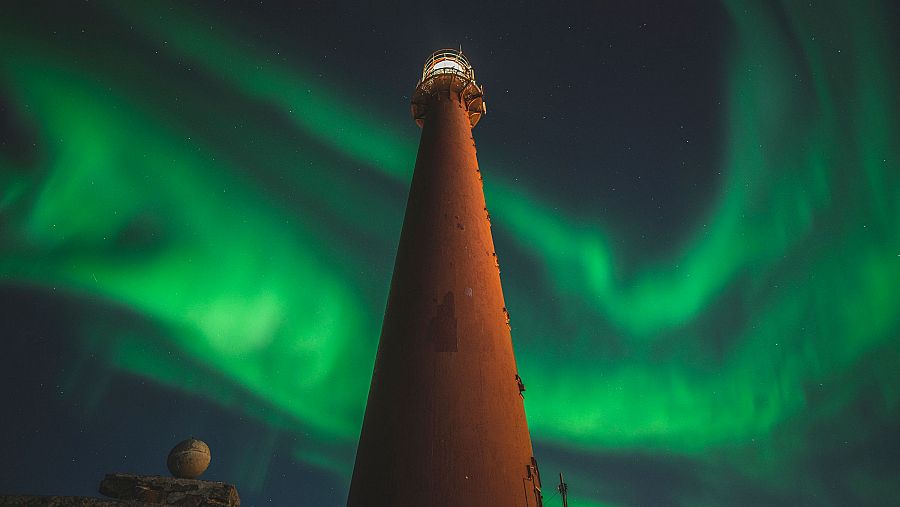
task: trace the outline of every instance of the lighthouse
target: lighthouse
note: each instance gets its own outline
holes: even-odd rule
[[[428,57],[411,101],[412,118],[423,128],[410,190],[348,498],[348,506],[408,506],[535,507],[541,505],[540,480],[528,430],[523,401],[524,386],[516,366],[508,318],[472,130],[486,112],[483,90],[475,81],[474,70],[460,50],[440,50]]]

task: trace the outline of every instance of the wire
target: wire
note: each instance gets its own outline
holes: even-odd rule
[[[555,494],[549,498],[548,497],[547,501],[551,500],[557,496],[559,496],[559,492],[560,491],[556,490]]]

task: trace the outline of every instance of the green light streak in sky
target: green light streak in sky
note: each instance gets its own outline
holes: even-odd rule
[[[567,399],[573,385],[581,385],[578,405],[595,407],[576,416],[554,417],[564,407],[529,404],[529,412],[538,428],[562,442],[577,439],[583,444],[619,445],[623,443],[701,449],[714,442],[766,434],[772,427],[806,407],[804,387],[852,366],[874,343],[890,339],[898,314],[889,304],[900,280],[897,260],[898,238],[890,223],[898,215],[897,148],[886,140],[887,133],[899,131],[891,116],[891,96],[876,93],[866,74],[846,68],[849,62],[807,69],[813,76],[852,75],[854,86],[838,99],[831,89],[846,83],[819,82],[819,101],[803,101],[806,91],[795,75],[804,66],[787,55],[788,40],[778,36],[774,15],[758,5],[746,11],[738,5],[732,9],[739,38],[730,80],[729,144],[724,163],[727,176],[716,210],[672,264],[649,267],[634,280],[621,285],[612,277],[611,255],[594,231],[583,233],[530,202],[520,201],[514,212],[503,215],[517,237],[532,245],[548,245],[538,250],[564,292],[600,304],[602,314],[630,332],[639,355],[607,366],[602,382],[591,382],[595,370],[534,378],[547,370],[531,365],[531,382],[553,389],[550,399]],[[754,313],[744,329],[724,323],[737,346],[715,366],[685,370],[685,365],[704,355],[702,351],[682,352],[684,359],[659,367],[651,346],[641,341],[678,338],[679,347],[688,349],[710,342],[682,328],[711,303],[710,298],[728,294],[730,284],[739,284],[740,297]],[[853,113],[871,120],[860,124],[860,147],[842,141],[848,133],[841,130],[835,109],[849,107],[858,95],[869,95],[861,102],[888,106]],[[881,46],[874,42],[860,49],[874,68],[891,68],[887,61],[876,62]],[[869,182],[850,181],[852,189],[840,189],[841,181],[856,174],[841,167],[867,167]],[[831,306],[857,309],[833,319],[820,317]],[[818,27],[800,26],[794,36],[807,41]],[[792,343],[791,335],[804,337],[788,357],[779,348]],[[785,280],[785,265],[799,280]],[[506,195],[502,202],[516,203],[516,196]],[[885,203],[883,209],[870,209],[873,202]]]
[[[239,171],[226,161],[214,161],[133,104],[126,104],[58,68],[35,68],[21,61],[9,73],[26,93],[21,99],[40,120],[45,138],[62,140],[51,149],[54,159],[34,196],[32,208],[20,231],[21,251],[8,251],[0,267],[19,278],[64,286],[76,292],[94,293],[134,308],[170,326],[184,351],[305,420],[315,421],[321,414],[356,405],[354,398],[336,400],[328,393],[310,388],[330,380],[342,344],[322,342],[332,336],[352,336],[362,332],[361,321],[366,312],[326,259],[299,238],[316,236],[302,222],[286,220],[263,196],[240,178]],[[313,425],[322,430],[346,435],[356,430],[350,414]],[[136,350],[123,350],[123,360],[138,368],[142,357]],[[150,234],[149,244],[129,245],[129,234]],[[47,252],[35,260],[25,261],[36,252]],[[287,319],[290,314],[311,316],[304,319]],[[296,403],[297,393],[304,393],[304,403]]]
[[[511,235],[523,255],[545,269],[537,280],[504,270],[520,365],[529,385],[527,409],[535,437],[561,447],[587,452],[611,449],[671,453],[708,461],[723,460],[754,480],[789,489],[810,446],[802,440],[803,430],[848,409],[860,392],[877,386],[884,414],[896,414],[900,385],[892,366],[900,317],[894,303],[900,283],[900,180],[896,65],[891,59],[889,36],[876,3],[817,8],[785,1],[787,30],[772,7],[729,0],[725,5],[734,23],[734,46],[728,63],[722,187],[708,212],[672,257],[644,266],[624,280],[615,269],[622,254],[592,217],[560,215],[549,202],[485,169],[489,202],[499,231]],[[116,366],[234,406],[234,389],[247,390],[286,415],[272,425],[301,424],[322,438],[352,445],[357,437],[402,209],[395,193],[405,189],[415,156],[415,129],[384,123],[373,109],[311,78],[313,72],[242,43],[240,38],[180,8],[161,16],[146,4],[108,4],[161,50],[160,62],[185,61],[218,80],[235,103],[278,109],[294,131],[287,137],[262,114],[236,117],[203,99],[203,90],[184,89],[140,63],[124,69],[72,63],[68,52],[40,42],[26,29],[0,20],[0,43],[17,49],[1,54],[2,85],[14,98],[19,115],[36,130],[39,155],[34,167],[23,167],[0,154],[0,214],[11,227],[0,230],[0,276],[93,297],[130,308],[161,326],[164,338],[195,361],[224,375],[224,385],[201,377],[147,344],[158,337],[134,337],[125,330],[110,357]],[[198,132],[161,97],[183,93],[186,116],[214,115]],[[253,171],[264,171],[297,194],[274,197]],[[327,469],[350,470],[325,451],[300,456]],[[574,473],[573,484],[596,481],[587,471]]]

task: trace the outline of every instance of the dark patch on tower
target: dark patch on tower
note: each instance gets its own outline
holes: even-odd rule
[[[454,296],[452,291],[448,291],[443,298],[443,302],[436,307],[435,315],[430,319],[428,327],[428,335],[434,342],[436,352],[458,352],[457,320],[455,314]]]

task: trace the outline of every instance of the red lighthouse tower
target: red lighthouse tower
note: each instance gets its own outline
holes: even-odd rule
[[[485,112],[482,88],[476,84],[472,67],[460,51],[446,50],[435,52],[427,61],[412,101],[412,117],[423,128],[398,251],[348,499],[348,506],[454,506],[515,507],[541,505],[540,483],[524,412],[521,381],[517,372],[493,240],[471,130]]]

